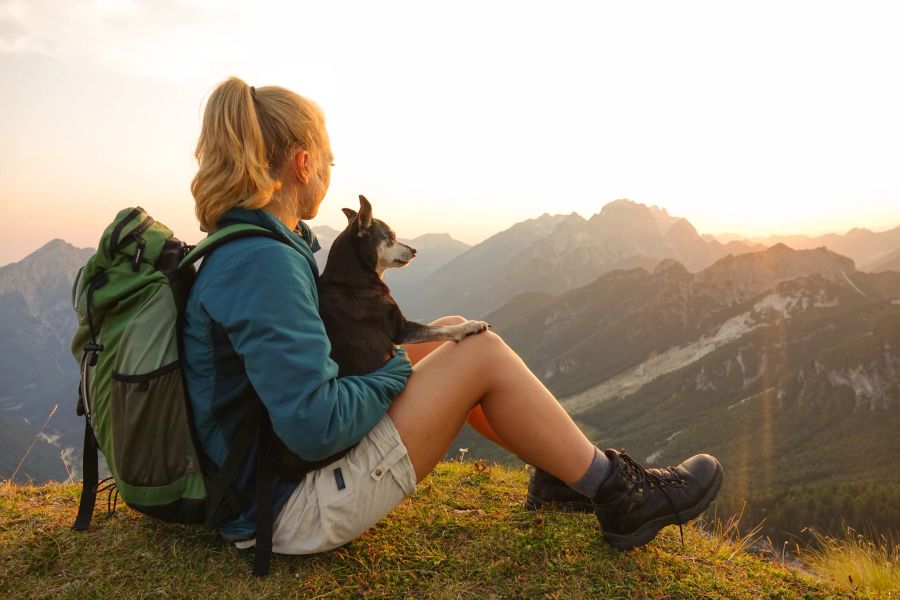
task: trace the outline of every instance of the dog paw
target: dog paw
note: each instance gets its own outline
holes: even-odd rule
[[[490,328],[489,324],[483,321],[478,321],[470,320],[464,324],[466,336],[484,332],[485,331]]]
[[[487,322],[469,320],[464,323],[450,327],[447,331],[447,335],[446,339],[458,342],[466,337],[483,332],[490,328],[490,326]]]

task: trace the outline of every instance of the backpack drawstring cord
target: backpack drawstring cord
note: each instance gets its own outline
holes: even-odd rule
[[[97,489],[97,494],[108,492],[107,499],[107,510],[109,515],[111,515],[115,512],[119,495],[119,491],[113,477],[109,477],[98,482]]]

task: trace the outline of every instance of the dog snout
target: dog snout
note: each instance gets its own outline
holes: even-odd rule
[[[415,256],[417,252],[415,248],[409,247],[408,246],[410,253],[414,256]]]

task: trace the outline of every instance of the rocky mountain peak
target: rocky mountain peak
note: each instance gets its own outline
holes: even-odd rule
[[[678,218],[673,220],[664,236],[667,242],[679,252],[688,252],[692,246],[702,239],[692,224],[684,218]]]
[[[619,200],[606,204],[599,213],[592,216],[588,223],[592,234],[600,239],[611,240],[626,240],[636,242],[646,246],[647,250],[639,254],[651,254],[656,253],[657,247],[662,243],[660,228],[657,219],[647,206],[628,200]]]
[[[24,302],[26,312],[33,317],[45,321],[49,314],[54,314],[61,309],[56,306],[47,306],[48,298],[55,298],[59,295],[52,290],[60,290],[66,298],[78,271],[95,251],[89,248],[78,248],[60,239],[54,239],[20,261],[0,268],[0,296],[9,295],[18,295]]]

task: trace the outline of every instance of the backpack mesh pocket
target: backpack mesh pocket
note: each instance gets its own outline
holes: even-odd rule
[[[119,477],[126,483],[135,486],[165,486],[199,469],[185,413],[186,407],[180,364],[176,362],[144,375],[129,375],[113,373],[110,397],[110,414],[112,422],[114,460]]]

